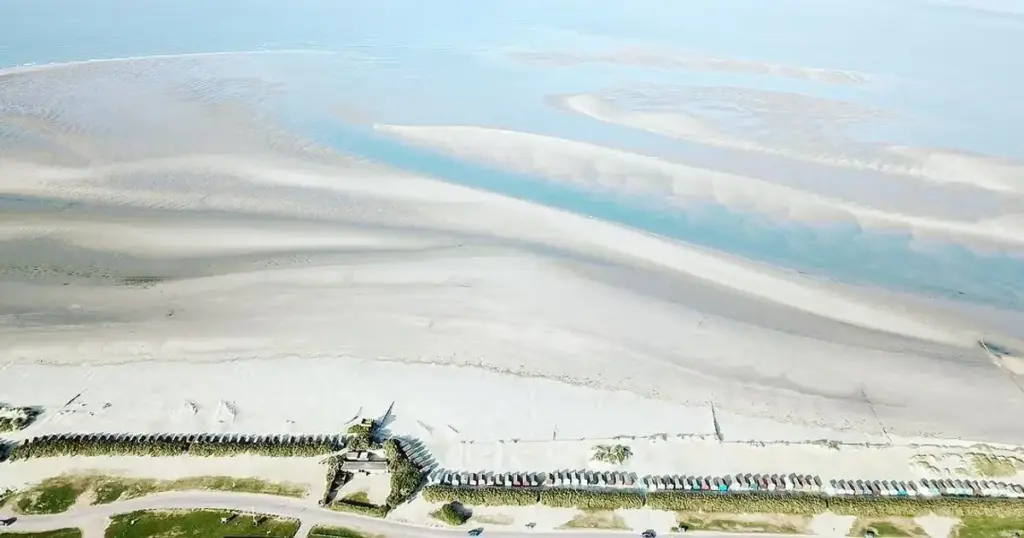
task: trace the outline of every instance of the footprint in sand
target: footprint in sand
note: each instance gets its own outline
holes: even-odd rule
[[[195,416],[199,413],[200,409],[197,403],[191,400],[186,400],[180,407],[177,414],[179,419],[186,419],[191,418]]]
[[[235,404],[229,401],[221,400],[216,411],[214,418],[216,422],[229,425],[233,424],[238,414],[238,410]]]

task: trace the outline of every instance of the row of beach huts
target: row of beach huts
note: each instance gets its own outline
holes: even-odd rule
[[[1003,482],[980,480],[946,479],[926,479],[905,481],[889,480],[856,480],[836,479],[825,482],[818,476],[790,474],[740,474],[729,476],[656,475],[639,477],[634,473],[581,470],[565,470],[543,473],[501,472],[469,472],[438,469],[428,474],[427,484],[461,487],[487,487],[542,488],[563,487],[597,489],[629,488],[650,491],[712,491],[725,493],[764,492],[819,494],[835,496],[907,496],[912,497],[961,496],[1024,498],[1024,486]]]

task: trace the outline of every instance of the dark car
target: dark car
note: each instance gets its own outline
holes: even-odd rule
[[[645,530],[642,534],[642,538],[656,538],[656,533],[654,530],[648,529],[649,530]]]
[[[468,534],[471,536],[478,536],[482,533],[484,529],[482,528],[476,528],[469,531],[468,530]]]

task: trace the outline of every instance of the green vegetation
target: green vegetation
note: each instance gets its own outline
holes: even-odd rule
[[[60,434],[33,438],[15,446],[8,457],[13,461],[26,459],[65,456],[174,456],[185,455],[209,457],[249,454],[276,457],[311,457],[336,451],[341,448],[339,440],[336,436],[267,436],[227,434],[223,435],[154,435]]]
[[[358,491],[347,495],[343,499],[343,501],[359,503],[366,504],[371,504],[367,491]]]
[[[692,530],[753,533],[803,534],[808,531],[812,516],[802,515],[776,514],[724,514],[679,512],[676,517],[680,525]]]
[[[630,530],[623,518],[610,511],[591,511],[583,511],[565,524],[559,527],[561,529],[591,529],[614,530]]]
[[[347,431],[346,447],[352,451],[365,451],[379,446],[375,441],[374,436],[379,426],[375,420],[368,418],[364,418],[360,423],[350,426]]]
[[[971,474],[994,478],[1007,478],[1012,477],[1020,472],[1024,472],[1024,460],[1017,457],[1009,456],[1001,456],[989,454],[977,453],[969,454],[974,472]]]
[[[221,510],[196,510],[194,511],[140,511],[114,516],[105,533],[105,538],[222,538],[243,536],[250,537],[293,538],[299,527],[299,520],[261,515],[257,516],[258,525],[253,525],[253,515]],[[222,518],[228,518],[227,523],[222,523]]]
[[[39,414],[36,409],[28,407],[19,407],[0,405],[0,432],[9,432],[24,429],[35,421]]]
[[[345,527],[323,526],[314,526],[310,531],[309,538],[371,538],[371,536],[359,531]]]
[[[813,515],[829,511],[837,514],[875,518],[914,517],[932,514],[951,517],[1024,518],[1024,501],[1017,499],[987,498],[953,498],[949,497],[927,498],[899,497],[826,497],[817,495],[760,493],[726,494],[714,492],[659,491],[647,493],[646,498],[638,490],[586,490],[563,488],[543,489],[515,489],[495,487],[463,488],[432,484],[423,489],[423,497],[429,502],[450,502],[457,501],[470,506],[524,506],[539,503],[553,507],[573,507],[592,510],[609,510],[640,507],[679,512],[699,512],[723,514],[768,514]]]
[[[629,459],[632,455],[632,451],[630,447],[625,445],[607,445],[601,444],[593,447],[593,452],[592,459],[596,461],[620,465]]]
[[[456,502],[450,502],[445,504],[439,509],[429,514],[436,519],[452,526],[458,526],[466,523],[469,519],[471,514],[467,513],[463,506]]]
[[[139,497],[149,494],[166,491],[203,490],[255,493],[301,498],[307,494],[307,487],[303,485],[271,482],[256,478],[243,478],[216,476],[212,477],[192,477],[173,480],[161,480],[96,476],[91,481],[96,495],[94,504],[105,504],[117,501]]]
[[[67,476],[60,476],[47,479],[33,487],[22,491],[15,495],[14,508],[15,512],[28,515],[49,514],[60,513],[66,511],[74,505],[80,495],[88,489],[87,483],[75,477]]]
[[[378,505],[357,503],[344,501],[339,501],[332,504],[328,507],[332,510],[353,513],[372,517],[383,518],[389,513],[391,507]]]
[[[215,477],[192,477],[174,480],[164,480],[117,477],[98,475],[64,475],[43,480],[40,484],[20,492],[10,494],[7,498],[14,500],[15,511],[24,514],[49,514],[63,512],[70,508],[85,491],[95,492],[94,504],[105,504],[165,491],[205,490],[246,492],[267,494],[300,498],[306,496],[307,488],[301,485],[274,483],[255,478]]]
[[[611,510],[619,508],[640,508],[644,506],[644,497],[635,490],[608,490],[604,491],[596,490],[550,489],[541,491],[540,496],[541,504],[552,507],[575,508],[597,510]]]
[[[1006,518],[967,517],[962,520],[953,533],[954,538],[1009,538],[1015,532],[1020,532],[1024,537],[1024,517]]]
[[[457,501],[467,505],[478,506],[525,506],[537,504],[539,500],[539,492],[536,490],[487,487],[469,489],[442,485],[431,485],[424,488],[422,493],[425,500],[429,502],[450,502]]]
[[[51,531],[31,532],[26,532],[22,533],[9,531],[3,532],[4,536],[8,536],[22,538],[82,538],[82,530],[75,528],[66,528]]]
[[[835,497],[828,499],[827,508],[837,514],[871,517],[914,517],[932,514],[942,516],[962,518],[969,517],[1020,518],[1024,517],[1024,502],[1018,499],[982,498],[969,497],[961,498],[942,497],[932,498],[886,497],[877,498],[871,497]]]
[[[391,510],[407,501],[421,485],[423,478],[421,471],[408,457],[402,449],[398,441],[394,439],[389,439],[383,442],[383,448],[387,456],[391,490],[385,503]]]
[[[764,493],[724,494],[709,492],[692,492],[658,491],[647,494],[647,504],[648,508],[682,512],[741,513],[785,514],[801,514],[812,515],[826,511],[827,506],[825,497],[806,495],[781,495]]]

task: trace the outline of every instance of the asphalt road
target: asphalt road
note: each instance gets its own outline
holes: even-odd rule
[[[82,528],[86,538],[102,538],[107,518],[117,514],[139,510],[176,509],[222,509],[257,512],[299,519],[302,523],[300,538],[314,525],[329,525],[349,527],[375,534],[382,534],[390,538],[450,538],[466,535],[466,530],[423,527],[351,514],[332,511],[311,505],[308,500],[266,495],[226,492],[167,492],[110,504],[75,507],[64,513],[51,515],[19,516],[17,522],[9,530],[13,532],[28,532],[70,527]],[[565,538],[570,535],[574,538],[600,538],[633,536],[639,538],[640,532],[574,530],[570,531],[531,531],[525,528],[515,529],[488,528],[484,524],[485,530],[482,538]],[[685,534],[711,538],[750,536],[731,533],[705,532],[692,532]],[[762,537],[787,537],[791,535],[758,534]]]

